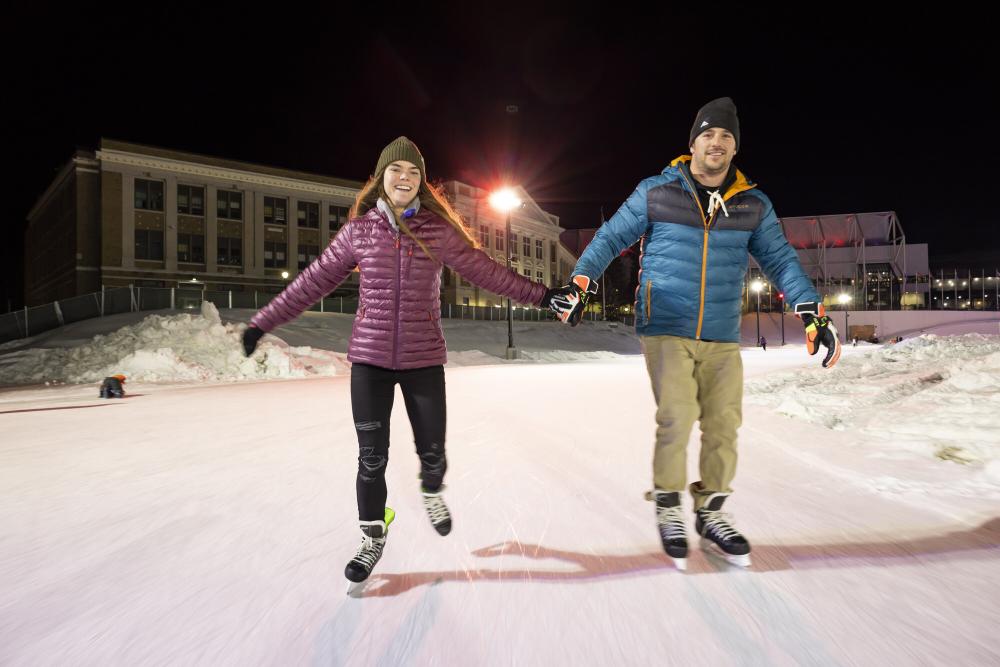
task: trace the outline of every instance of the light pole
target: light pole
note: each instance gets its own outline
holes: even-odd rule
[[[844,293],[838,295],[838,300],[844,309],[845,315],[845,327],[844,340],[845,344],[850,341],[849,326],[849,304],[851,300],[851,295]]]
[[[751,288],[756,294],[756,346],[760,347],[760,292],[764,286],[761,280],[754,280],[751,284]]]
[[[780,303],[781,336],[781,345],[784,346],[785,344],[785,331],[784,318],[785,310],[784,293],[780,292],[778,296]]]
[[[513,190],[508,187],[496,191],[489,196],[491,207],[506,214],[506,238],[505,242],[506,264],[509,271],[511,269],[512,261],[510,242],[511,242],[511,210],[520,207],[522,202]],[[519,353],[514,345],[512,327],[512,305],[511,300],[508,296],[507,303],[508,337],[508,346],[506,352],[506,359],[519,359]]]

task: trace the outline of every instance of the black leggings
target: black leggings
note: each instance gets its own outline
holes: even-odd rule
[[[409,370],[395,371],[356,362],[352,367],[351,382],[352,411],[359,443],[358,471],[356,485],[360,521],[382,520],[387,494],[385,478],[390,437],[390,416],[393,404],[395,384],[400,384],[421,464],[421,483],[427,491],[436,491],[441,487],[447,466],[445,452],[446,406],[444,369],[441,365]]]

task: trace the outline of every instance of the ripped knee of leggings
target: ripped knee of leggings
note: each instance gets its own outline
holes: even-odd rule
[[[425,479],[429,477],[434,478],[441,477],[444,473],[446,466],[446,460],[445,456],[441,451],[443,448],[438,445],[432,445],[433,451],[426,452],[420,455],[422,475]]]
[[[359,478],[366,483],[373,483],[384,476],[388,458],[370,451],[359,456]]]

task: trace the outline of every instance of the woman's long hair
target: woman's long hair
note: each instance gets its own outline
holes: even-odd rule
[[[476,243],[462,222],[460,216],[449,203],[441,189],[428,184],[422,173],[417,195],[420,199],[420,207],[428,209],[450,224],[470,247],[476,247]],[[363,215],[376,206],[379,197],[391,205],[391,201],[384,189],[384,171],[369,179],[357,196],[350,212],[350,218],[355,218]],[[438,261],[424,243],[416,237],[401,218],[396,221],[402,232],[414,240],[433,261]]]

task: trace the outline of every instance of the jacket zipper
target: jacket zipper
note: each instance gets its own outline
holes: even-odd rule
[[[650,278],[646,283],[645,313],[646,317],[646,323],[649,324],[651,317],[651,292],[652,282]]]
[[[401,260],[400,237],[397,235],[394,242],[396,262],[396,272],[395,309],[393,343],[392,368],[396,369],[397,366],[398,354],[399,321],[400,313],[401,289]]]
[[[717,214],[717,211],[713,212],[712,219],[707,219],[699,201],[696,187],[691,183],[683,169],[680,169],[681,173],[691,190],[691,195],[697,206],[704,226],[703,247],[700,287],[699,312],[695,335],[695,339],[700,339],[704,316],[704,308],[706,287],[707,269],[707,255],[709,239],[709,230],[712,222]]]

